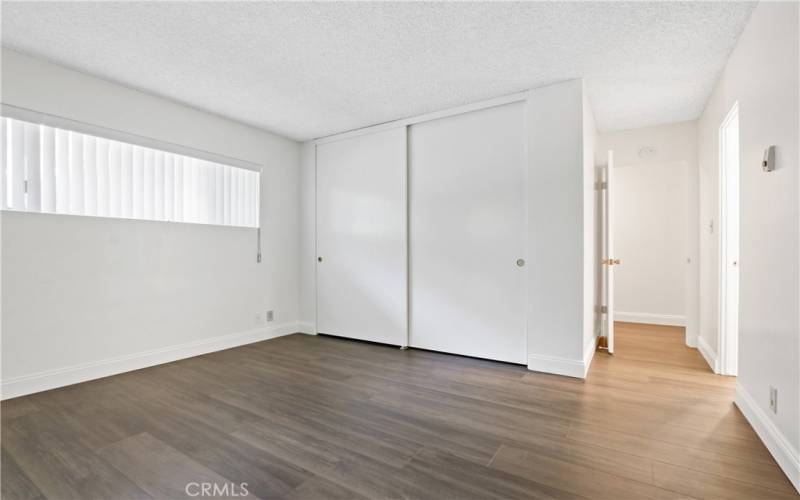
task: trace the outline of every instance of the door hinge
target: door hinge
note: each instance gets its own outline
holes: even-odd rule
[[[28,192],[28,180],[24,180],[23,185],[24,183],[24,193],[27,194]]]
[[[608,312],[608,307],[606,305],[602,305],[601,307],[600,305],[600,313],[602,313],[604,314]]]
[[[595,189],[600,190],[608,189],[607,188],[607,182],[603,181],[599,181],[595,183]]]

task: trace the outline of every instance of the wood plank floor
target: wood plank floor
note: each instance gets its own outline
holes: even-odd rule
[[[589,498],[630,499],[659,498],[799,498],[733,402],[735,379],[713,375],[697,352],[683,345],[683,329],[619,323],[616,356],[597,353],[586,381],[530,372],[523,367],[427,352],[299,334],[2,402],[2,498],[185,498],[187,483],[213,483],[230,497],[243,493],[240,483],[245,483],[249,496],[267,499],[392,498],[424,499]]]

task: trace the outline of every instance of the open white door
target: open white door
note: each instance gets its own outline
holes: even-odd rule
[[[603,334],[609,354],[614,354],[614,266],[619,264],[619,260],[614,258],[614,207],[613,200],[614,170],[613,151],[609,151],[603,186],[603,257],[602,261],[603,269],[603,293],[605,308],[605,318],[603,324]]]

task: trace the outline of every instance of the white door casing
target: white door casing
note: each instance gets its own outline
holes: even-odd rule
[[[719,374],[737,376],[739,314],[739,202],[739,181],[740,173],[739,150],[739,118],[737,101],[733,106],[721,125],[719,135],[720,222],[719,227],[719,263],[720,267],[719,276],[719,326],[718,342],[717,349]]]

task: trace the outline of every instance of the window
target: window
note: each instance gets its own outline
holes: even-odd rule
[[[254,227],[259,225],[260,173],[254,171],[53,127],[2,117],[2,164],[0,168],[0,207],[4,210],[80,215]]]

